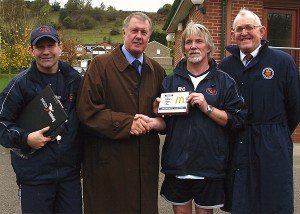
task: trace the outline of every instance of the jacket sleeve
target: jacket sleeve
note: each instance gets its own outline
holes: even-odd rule
[[[288,125],[291,133],[293,133],[299,123],[300,115],[300,79],[298,71],[296,65],[292,59],[289,60],[289,64],[287,67],[287,72],[286,89],[287,87],[285,98],[285,103],[287,119]]]
[[[227,79],[227,87],[224,99],[224,105],[223,109],[224,109],[228,116],[228,121],[225,127],[231,130],[238,130],[244,128],[247,116],[247,110],[246,105],[237,85],[234,80],[229,77],[229,79]]]
[[[77,103],[77,111],[79,119],[88,130],[111,139],[125,139],[130,137],[130,131],[134,116],[121,112],[116,112],[111,109],[107,108],[106,104],[105,95],[105,88],[104,84],[110,84],[108,83],[103,83],[98,70],[102,69],[96,66],[100,66],[93,60],[89,66],[89,68],[85,75],[81,86],[78,94]]]
[[[28,134],[25,130],[21,128],[14,122],[21,111],[24,103],[21,91],[18,86],[14,78],[3,91],[0,95],[0,144],[7,148],[16,148],[26,150],[31,149],[27,144],[27,140]]]

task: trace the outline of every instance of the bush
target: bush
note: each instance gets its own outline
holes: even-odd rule
[[[73,26],[73,21],[71,17],[69,16],[68,16],[64,18],[63,21],[63,26],[67,28],[72,28]]]
[[[115,35],[119,35],[120,33],[118,29],[114,28],[110,31],[110,35],[114,36]]]
[[[67,11],[63,8],[61,10],[60,8],[59,15],[59,22],[63,22],[63,21],[68,15]]]
[[[86,15],[82,15],[84,16],[80,16],[80,17],[77,21],[76,23],[77,29],[81,30],[85,30],[94,28],[95,24],[96,26],[95,20],[90,17]]]

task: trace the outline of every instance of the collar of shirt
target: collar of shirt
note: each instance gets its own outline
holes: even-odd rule
[[[142,65],[143,61],[143,54],[138,58],[136,58],[129,53],[131,52],[127,51],[127,50],[123,44],[122,48],[122,52],[123,52],[125,56],[127,61],[128,61],[129,64],[133,64],[131,63],[136,59],[140,61]]]
[[[260,46],[261,48],[261,43],[252,53],[251,51],[251,54],[253,58],[257,56],[259,51]],[[240,51],[240,59],[243,63],[244,59],[244,58],[246,55]]]

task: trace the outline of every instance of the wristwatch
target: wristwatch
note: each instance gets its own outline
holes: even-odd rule
[[[211,114],[214,108],[212,105],[208,105],[207,108],[206,114],[208,115]]]

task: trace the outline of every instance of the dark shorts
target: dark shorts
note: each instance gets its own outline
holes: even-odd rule
[[[160,195],[164,197],[168,201],[174,205],[184,205],[188,203],[193,199],[197,207],[206,209],[210,209],[223,207],[224,199],[224,179],[179,179],[172,175],[166,175],[162,185]]]

